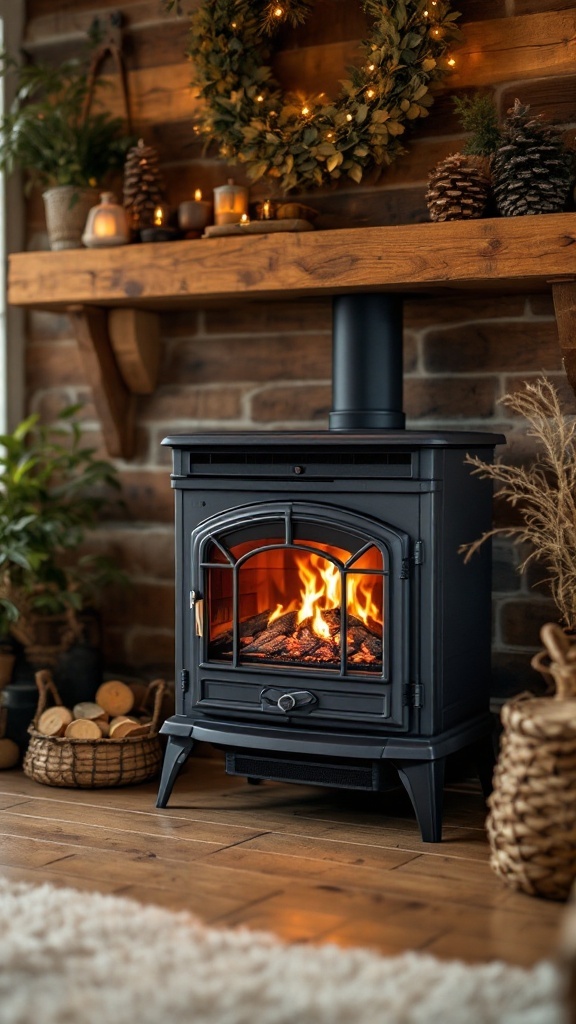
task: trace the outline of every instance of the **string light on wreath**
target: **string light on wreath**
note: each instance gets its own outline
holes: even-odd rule
[[[205,103],[197,124],[207,141],[217,140],[221,155],[245,165],[250,180],[272,179],[281,191],[314,189],[345,176],[358,183],[367,173],[381,170],[405,151],[402,138],[412,122],[427,115],[432,102],[431,86],[446,76],[457,63],[448,50],[460,34],[456,25],[459,15],[448,0],[359,0],[372,25],[370,36],[361,44],[362,58],[358,66],[350,68],[338,97],[331,101],[322,93],[312,98],[283,93],[273,75],[270,64],[275,34],[282,25],[302,26],[314,5],[308,0],[203,0],[192,14],[188,53],[194,65],[194,84]]]

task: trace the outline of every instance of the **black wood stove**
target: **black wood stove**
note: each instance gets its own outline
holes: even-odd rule
[[[161,729],[168,739],[157,805],[165,807],[178,773],[197,739],[209,742],[225,750],[227,772],[255,780],[268,779],[377,791],[402,783],[411,797],[424,841],[440,841],[444,763],[449,754],[471,747],[484,786],[489,786],[492,762],[491,721],[489,710],[491,595],[489,545],[465,566],[458,547],[491,527],[491,484],[472,476],[464,462],[466,451],[488,460],[503,437],[489,433],[406,432],[402,409],[401,300],[387,295],[350,295],[334,299],[334,403],[329,432],[217,434],[167,437],[163,443],[173,448],[173,484],[176,500],[176,556],[177,708]]]

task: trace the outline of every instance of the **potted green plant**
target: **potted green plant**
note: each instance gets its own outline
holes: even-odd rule
[[[42,187],[51,249],[80,247],[82,233],[88,211],[98,200],[98,188],[104,184],[109,174],[123,166],[126,150],[134,140],[125,134],[122,121],[104,110],[90,111],[91,82],[87,61],[69,60],[56,67],[44,63],[20,64],[4,52],[0,59],[0,75],[15,76],[15,98],[10,108],[0,119],[0,169],[8,173],[18,168],[27,174],[27,188]]]
[[[23,645],[29,664],[39,667],[54,667],[60,655],[81,639],[86,624],[81,620],[86,608],[95,606],[104,586],[122,576],[105,557],[82,552],[86,534],[111,507],[119,485],[115,469],[108,461],[96,457],[95,450],[82,444],[82,431],[76,416],[79,406],[71,406],[62,411],[53,425],[41,425],[37,415],[27,418],[10,434],[0,436],[0,637],[13,638]]]

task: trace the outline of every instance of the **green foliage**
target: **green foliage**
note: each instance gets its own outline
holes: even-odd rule
[[[70,557],[84,541],[86,531],[96,526],[102,515],[111,505],[111,494],[119,489],[115,468],[108,462],[95,457],[94,449],[82,446],[81,428],[75,417],[78,405],[64,409],[53,426],[40,425],[36,414],[25,420],[10,434],[0,436],[0,634],[5,634],[19,617],[81,610],[87,600],[93,600],[101,586],[120,576],[104,558],[86,555]]]
[[[70,185],[77,187],[98,186],[110,171],[122,167],[127,149],[134,140],[124,135],[121,119],[112,117],[105,111],[83,113],[89,88],[86,63],[72,59],[55,68],[41,63],[32,65],[18,64],[4,52],[0,57],[0,74],[15,77],[16,95],[10,109],[0,120],[0,170],[10,172],[18,168],[29,174],[29,185],[37,184],[43,187]]]
[[[452,98],[463,129],[471,134],[463,150],[466,154],[482,156],[488,156],[495,152],[501,142],[501,135],[496,106],[491,96],[479,93],[470,96]]]
[[[283,19],[274,18],[275,6],[264,0],[203,0],[192,16],[188,53],[194,66],[193,82],[206,103],[195,129],[208,140],[218,139],[220,155],[228,161],[244,163],[252,181],[268,177],[284,192],[317,188],[345,176],[358,183],[369,170],[378,172],[405,151],[402,137],[413,120],[427,116],[432,100],[429,88],[449,72],[447,49],[460,35],[455,23],[459,16],[445,0],[430,5],[423,0],[362,0],[361,5],[374,24],[369,38],[361,44],[362,57],[358,66],[350,69],[338,100],[328,103],[324,94],[316,96],[283,95],[269,65],[271,53],[271,32],[285,21],[296,25],[304,20],[311,5],[305,0],[282,0]]]

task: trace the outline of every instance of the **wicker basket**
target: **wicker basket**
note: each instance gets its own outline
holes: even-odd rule
[[[576,646],[571,646],[564,633],[555,624],[546,624],[541,633],[546,648],[532,660],[535,668],[552,678],[556,686],[556,696],[539,698],[526,695],[506,704],[502,710],[503,733],[501,750],[496,767],[487,826],[491,850],[491,866],[500,877],[514,888],[530,894],[553,899],[567,899],[576,876]]]
[[[43,670],[36,673],[39,699],[35,717],[29,729],[30,740],[23,764],[24,773],[38,783],[60,787],[95,788],[116,787],[142,782],[155,777],[159,772],[162,761],[162,749],[158,731],[161,705],[165,687],[164,680],[157,680],[150,684],[149,693],[154,692],[154,705],[149,735],[117,739],[103,738],[92,740],[44,736],[36,730],[40,716],[47,706],[49,693],[56,704],[63,704],[49,671]]]

